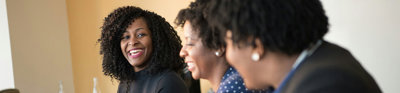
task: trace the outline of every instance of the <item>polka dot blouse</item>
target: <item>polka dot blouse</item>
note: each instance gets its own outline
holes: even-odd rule
[[[245,84],[242,78],[239,74],[234,68],[231,67],[230,66],[224,75],[220,83],[220,85],[217,91],[217,93],[272,93],[272,90],[265,89],[259,90],[250,90],[245,87]]]

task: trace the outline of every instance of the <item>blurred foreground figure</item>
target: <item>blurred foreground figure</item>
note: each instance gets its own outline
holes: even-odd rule
[[[324,40],[323,37],[328,31],[328,19],[319,0],[201,0],[204,4],[206,18],[210,24],[221,32],[227,45],[226,50],[226,56],[228,63],[238,70],[240,74],[244,79],[247,88],[252,89],[260,89],[270,87],[274,88],[276,93],[370,93],[380,93],[381,91],[375,81],[370,75],[352,55],[348,50]]]

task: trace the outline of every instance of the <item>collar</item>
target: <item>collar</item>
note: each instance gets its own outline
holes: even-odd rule
[[[317,44],[315,44],[309,48],[303,50],[296,60],[292,67],[292,69],[296,69],[299,65],[299,64],[305,60],[305,58],[306,58],[312,55],[317,48],[322,44],[322,40],[319,40],[315,43]]]
[[[295,62],[292,66],[292,69],[291,70],[281,83],[273,93],[279,93],[281,92],[281,88],[288,82],[289,78],[291,78],[294,73],[294,72],[297,68],[307,57],[311,56],[316,49],[322,44],[322,40],[318,40],[315,44],[306,49],[304,49],[298,57]]]

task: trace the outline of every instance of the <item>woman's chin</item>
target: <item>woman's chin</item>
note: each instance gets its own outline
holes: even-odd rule
[[[191,74],[193,79],[198,80],[200,79],[199,75],[196,74],[198,73],[192,72],[192,74]]]

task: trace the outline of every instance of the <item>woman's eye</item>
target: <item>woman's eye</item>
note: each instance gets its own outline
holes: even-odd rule
[[[194,44],[190,43],[185,44],[188,46],[194,46]]]
[[[141,38],[147,35],[145,34],[139,34],[138,33],[137,38]]]
[[[129,39],[131,37],[129,36],[123,36],[122,40],[123,39]]]

